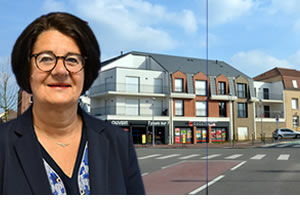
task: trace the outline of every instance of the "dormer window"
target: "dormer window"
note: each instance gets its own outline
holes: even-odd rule
[[[298,88],[298,85],[296,80],[292,80],[292,83],[294,88]]]
[[[218,82],[218,94],[221,95],[225,95],[226,93],[226,83],[224,82]]]
[[[238,83],[237,86],[237,94],[238,98],[246,98],[247,97],[246,92],[246,84],[242,84]]]
[[[205,80],[201,81],[203,80],[196,80],[195,83],[196,91],[196,95],[202,96],[206,96],[206,82]]]
[[[175,81],[175,92],[183,92],[183,79],[179,78],[176,78]]]

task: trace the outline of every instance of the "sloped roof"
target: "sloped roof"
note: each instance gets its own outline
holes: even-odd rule
[[[173,73],[179,70],[187,74],[195,74],[199,72],[203,72],[209,76],[218,76],[223,73],[227,77],[236,77],[240,75],[248,79],[250,78],[245,74],[239,71],[230,65],[222,61],[216,60],[208,60],[208,72],[206,66],[206,59],[201,59],[188,57],[176,56],[161,54],[149,53],[143,52],[133,51],[122,55],[103,62],[103,65],[109,64],[117,59],[129,54],[147,56],[151,57],[164,68],[169,72]]]
[[[291,89],[300,90],[300,71],[298,71],[294,69],[282,68],[276,67],[253,78],[256,81],[260,81],[269,80],[275,77],[280,77],[280,81],[281,79],[283,83],[285,89]],[[294,80],[297,82],[298,86],[298,88],[294,88],[292,81]]]

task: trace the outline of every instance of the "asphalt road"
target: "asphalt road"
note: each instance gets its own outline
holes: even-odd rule
[[[269,144],[262,147],[237,149],[228,148],[192,149],[137,149],[138,158],[147,194],[198,194],[203,195],[207,194],[212,195],[275,195],[279,194],[290,195],[300,195],[299,187],[300,179],[300,147],[299,142],[286,142],[284,143]]]

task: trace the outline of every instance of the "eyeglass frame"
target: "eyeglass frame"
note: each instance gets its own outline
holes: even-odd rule
[[[58,56],[51,51],[45,51],[35,54],[31,54],[30,58],[34,57],[35,59],[35,64],[38,69],[44,72],[51,72],[56,66],[59,59],[61,58],[63,62],[63,64],[65,68],[69,73],[74,73],[72,74],[78,73],[84,68],[85,64],[85,60],[87,60],[87,57],[76,53],[68,53],[64,56]],[[44,53],[48,53],[54,55],[56,60],[54,65],[50,70],[46,70],[46,71],[41,69],[37,63],[37,57],[42,54]],[[70,56],[71,55],[76,55],[81,57],[82,59],[83,64],[81,69],[79,71],[75,72],[70,71],[66,66],[65,61],[66,57]]]

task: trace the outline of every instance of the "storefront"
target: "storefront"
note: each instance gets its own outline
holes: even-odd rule
[[[174,143],[177,144],[184,144],[182,143],[191,144],[210,142],[224,142],[228,140],[228,132],[229,122],[203,122],[193,121],[195,122],[187,121],[175,121],[174,124],[175,129],[174,130]]]
[[[155,135],[155,143],[158,144],[168,144],[169,136],[169,126],[168,121],[154,121],[154,124],[152,121],[138,120],[110,120],[111,124],[119,126],[125,131],[131,133],[133,138],[133,143],[136,144],[152,144],[153,135],[152,134],[152,125],[154,125]]]

